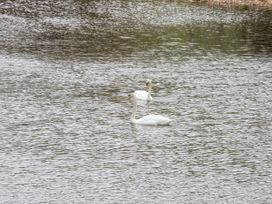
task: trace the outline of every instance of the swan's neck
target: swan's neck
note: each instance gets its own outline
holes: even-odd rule
[[[136,113],[137,109],[137,105],[136,100],[134,97],[133,104],[133,108],[132,113],[130,118],[131,122],[134,122],[135,120]]]
[[[150,100],[151,98],[151,83],[148,87],[148,93],[147,100]]]

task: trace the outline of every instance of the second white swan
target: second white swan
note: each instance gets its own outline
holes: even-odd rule
[[[151,92],[152,82],[149,78],[148,80],[146,80],[145,84],[147,88],[147,91],[143,90],[136,90],[134,93],[137,100],[151,101],[152,99]]]

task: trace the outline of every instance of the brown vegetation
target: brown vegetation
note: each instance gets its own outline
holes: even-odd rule
[[[216,5],[233,6],[248,6],[254,8],[268,8],[272,9],[272,0],[191,0],[191,2],[207,3],[210,4]]]

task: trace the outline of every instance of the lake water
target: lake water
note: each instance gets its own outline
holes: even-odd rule
[[[267,204],[272,202],[272,16],[272,11],[261,11],[215,8],[174,1],[131,0],[99,1],[74,0],[64,1],[15,1],[0,2],[0,190],[0,203],[182,203],[186,204],[211,203]],[[153,80],[152,96],[155,100],[147,106],[140,106],[137,117],[150,113],[162,114],[175,120],[170,126],[162,127],[134,126],[128,121],[133,107],[128,98],[128,94],[135,90],[144,88],[144,81],[149,78]]]

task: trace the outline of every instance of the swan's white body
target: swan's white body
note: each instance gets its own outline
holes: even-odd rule
[[[138,100],[151,101],[152,99],[151,94],[151,90],[152,82],[151,80],[147,80],[146,83],[146,85],[148,89],[148,91],[142,90],[138,90],[134,92],[135,98]]]
[[[172,120],[166,117],[159,115],[155,115],[153,114],[145,116],[139,119],[136,119],[135,117],[137,109],[137,105],[135,93],[133,93],[129,96],[132,96],[133,102],[133,109],[132,114],[130,120],[132,123],[142,125],[158,126],[159,125],[169,125]]]
[[[149,115],[143,117],[139,119],[131,118],[131,122],[135,124],[144,125],[158,126],[161,125],[169,125],[169,124],[172,120],[166,117],[160,115],[156,115],[153,114]]]

